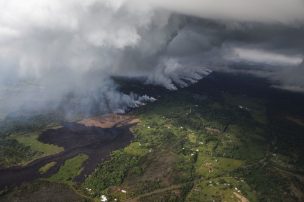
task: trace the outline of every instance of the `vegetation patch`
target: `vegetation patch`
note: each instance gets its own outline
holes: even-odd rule
[[[1,195],[0,201],[2,202],[15,201],[29,201],[33,202],[44,201],[67,201],[80,202],[91,201],[86,198],[81,196],[74,192],[74,190],[70,187],[66,185],[61,183],[57,183],[39,180],[32,183],[23,184],[22,186],[18,187],[2,196]]]
[[[228,173],[236,169],[240,168],[243,163],[242,161],[234,159],[219,157],[217,157],[211,158],[207,156],[203,156],[199,155],[197,163],[197,169],[196,169],[198,174],[206,177],[217,176],[221,175],[222,174]]]
[[[11,138],[16,139],[19,143],[29,147],[33,150],[38,152],[43,153],[44,156],[52,155],[63,151],[64,149],[64,148],[54,145],[49,144],[45,144],[41,142],[38,140],[39,134],[40,133],[29,133],[25,134],[15,134],[10,136]]]
[[[56,162],[50,162],[46,164],[39,169],[39,171],[42,175],[43,174],[47,173],[49,169],[56,165]]]
[[[0,167],[9,167],[19,165],[24,165],[36,159],[44,156],[53,154],[64,150],[54,145],[50,145],[44,144],[38,141],[38,136],[40,132],[53,127],[58,127],[60,118],[58,114],[45,114],[43,115],[34,115],[29,117],[25,116],[8,116],[4,119],[0,121]]]
[[[15,140],[20,144],[30,148],[35,154],[29,159],[30,160],[22,163],[25,164],[26,164],[36,159],[46,156],[52,155],[64,151],[64,149],[65,148],[54,145],[48,144],[43,143],[38,140],[39,136],[40,133],[36,132],[32,132],[34,133],[28,133],[24,134],[22,133],[18,133],[10,135],[10,138]]]
[[[24,146],[26,145],[21,144],[15,140],[11,139],[0,139],[0,166],[3,167],[9,167],[15,165],[21,165],[32,160],[34,156],[36,156],[40,155],[40,153],[32,150],[29,146]]]
[[[124,150],[125,153],[132,156],[136,156],[140,157],[146,155],[148,151],[147,147],[143,145],[139,142],[135,142],[131,143],[128,147],[127,146]]]
[[[113,186],[117,186],[121,184],[126,176],[128,171],[132,168],[136,167],[139,161],[139,157],[129,155],[124,152],[120,150],[117,151],[112,153],[111,158],[110,160],[104,162],[86,179],[84,183],[84,187],[91,190],[90,193],[93,196],[99,196],[103,193],[104,193],[106,188]]]
[[[80,174],[82,170],[82,166],[84,162],[88,159],[88,156],[84,154],[80,154],[78,155],[65,161],[64,165],[60,167],[59,171],[55,174],[48,178],[51,181],[62,182],[68,184],[73,184],[73,179]]]
[[[248,185],[243,179],[239,179],[231,177],[220,177],[222,178],[217,178],[206,180],[202,180],[196,183],[188,195],[186,201],[213,201],[220,201],[235,202],[240,201],[240,197],[245,200],[255,202],[257,200],[251,189]]]

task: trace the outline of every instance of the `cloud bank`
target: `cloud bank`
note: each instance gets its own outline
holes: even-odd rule
[[[170,45],[175,47],[171,50],[173,55],[184,55],[184,59],[187,63],[203,65],[214,71],[233,72],[239,72],[253,75],[265,78],[273,82],[274,86],[280,88],[301,92],[304,92],[304,71],[303,73],[304,50],[303,46],[304,42],[304,27],[300,26],[276,24],[250,23],[230,23],[206,20],[193,20],[187,24]],[[185,48],[177,53],[174,49],[179,46],[183,46]],[[184,44],[186,39],[190,43]]]
[[[241,22],[247,21],[248,22],[282,23],[289,24],[296,24],[300,23],[303,24],[304,16],[304,2],[301,0],[291,0],[287,1],[283,0],[266,0],[268,1],[260,0],[221,0],[223,1],[215,0],[189,0],[185,1],[181,0],[148,0],[149,3],[153,5],[189,15],[193,15],[199,17],[218,20],[233,20]]]
[[[121,93],[110,77],[115,76],[139,77],[145,79],[147,83],[160,85],[172,90],[186,86],[199,80],[213,71],[233,71],[250,73],[273,80],[275,85],[287,89],[304,89],[303,68],[304,5],[302,0],[270,0],[266,2],[261,0],[238,0],[222,1],[200,0],[179,1],[167,0],[163,1],[155,0],[140,1],[136,0],[61,0],[0,0],[0,95],[1,107],[11,112],[21,107],[38,109],[52,106],[56,108],[64,103],[64,108],[67,113],[79,110],[85,113],[115,111],[135,106],[152,98],[132,94],[128,95]]]

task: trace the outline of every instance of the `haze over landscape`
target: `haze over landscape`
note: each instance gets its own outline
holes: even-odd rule
[[[213,201],[275,201],[279,198],[284,201],[304,201],[303,161],[302,157],[304,114],[302,103],[304,88],[304,2],[300,0],[228,0],[219,1],[205,0],[88,0],[84,1],[78,0],[0,0],[0,179],[1,197],[5,201],[35,201],[39,195],[46,201],[50,196],[37,191],[35,183],[42,183],[51,194],[57,193],[61,186],[68,190],[66,195],[53,201],[109,200],[132,201]],[[261,175],[267,172],[271,190],[265,191]],[[120,195],[123,189],[130,189],[130,195]],[[27,188],[33,190],[33,198],[28,198]],[[274,191],[282,192],[283,196],[276,198]],[[21,195],[11,190],[17,186]],[[157,198],[152,198],[159,193],[166,193]],[[75,167],[75,171],[65,171],[71,167]],[[217,188],[205,188],[211,184]],[[234,181],[227,180],[233,175]],[[148,191],[140,190],[140,185]]]
[[[51,101],[60,102],[66,94],[73,92],[79,105],[85,108],[95,100],[100,103],[100,108],[104,108],[102,99],[110,99],[114,109],[124,105],[132,105],[136,98],[120,94],[111,79],[112,76],[126,76],[134,78],[142,78],[145,82],[164,86],[169,89],[175,89],[197,81],[213,71],[238,71],[253,74],[271,79],[276,86],[302,92],[303,82],[301,76],[303,72],[303,30],[304,10],[302,1],[295,0],[291,2],[279,1],[226,1],[220,4],[212,1],[156,1],[143,2],[132,0],[99,1],[95,0],[85,1],[28,1],[15,0],[1,2],[0,34],[1,42],[1,96],[9,99],[8,104],[13,109],[25,105],[31,106],[33,96],[42,107]],[[18,101],[13,97],[18,96]]]

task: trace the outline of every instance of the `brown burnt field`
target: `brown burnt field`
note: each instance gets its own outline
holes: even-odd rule
[[[133,116],[120,115],[116,114],[109,114],[101,117],[97,117],[87,118],[80,121],[78,123],[82,124],[88,127],[89,127],[110,128],[123,126],[128,125],[132,125],[138,123],[139,121],[140,120]]]
[[[131,141],[133,137],[130,128],[139,121],[139,120],[132,116],[118,115],[111,114],[101,117],[88,118],[78,122],[79,123],[65,123],[61,128],[45,130],[39,137],[39,141],[49,144],[52,144],[64,147],[64,151],[60,153],[38,159],[23,167],[17,166],[4,169],[0,169],[0,189],[17,185],[40,178],[48,177],[57,172],[64,162],[66,160],[80,154],[85,154],[89,156],[88,160],[84,163],[82,172],[73,181],[79,182],[83,181],[86,175],[90,174],[96,167],[100,163],[109,157],[110,153],[115,150],[127,146]],[[57,164],[50,169],[44,174],[39,174],[39,168],[50,162],[57,162]]]

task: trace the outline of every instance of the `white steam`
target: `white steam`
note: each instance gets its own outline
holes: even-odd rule
[[[272,52],[263,50],[253,49],[249,49],[236,47],[231,50],[231,54],[226,57],[229,60],[242,62],[242,61],[246,62],[247,61],[253,63],[264,64],[282,66],[295,66],[299,65],[303,62],[303,58],[300,56],[290,56],[282,54]]]
[[[60,103],[63,99],[75,108],[91,111],[92,105],[100,111],[122,109],[126,106],[132,107],[141,103],[144,99],[136,96],[119,93],[111,80],[110,76],[143,76],[149,78],[149,82],[166,86],[171,89],[176,88],[176,85],[185,85],[179,77],[183,77],[192,82],[202,78],[202,72],[193,67],[189,74],[177,74],[173,71],[167,72],[167,66],[162,61],[171,59],[164,56],[165,50],[172,37],[176,34],[183,22],[178,18],[171,18],[171,13],[163,11],[157,11],[147,5],[141,3],[122,0],[90,0],[86,1],[76,0],[31,0],[27,1],[17,0],[1,0],[0,5],[1,9],[0,20],[0,83],[3,89],[0,95],[3,100],[5,96],[7,106],[13,110],[17,110],[20,106],[38,108],[48,103]],[[12,92],[10,97],[6,95],[7,91]],[[69,101],[64,97],[69,93]],[[70,107],[67,111],[71,111]]]
[[[303,0],[267,0],[225,0],[221,1],[207,0],[149,0],[145,1],[133,0],[0,0],[0,97],[1,107],[13,111],[21,107],[38,109],[68,103],[65,111],[72,112],[77,108],[89,114],[93,111],[107,111],[125,110],[126,106],[136,107],[149,99],[135,95],[127,95],[120,93],[111,78],[112,76],[145,77],[148,83],[157,84],[173,90],[196,82],[214,70],[223,71],[248,71],[280,82],[282,86],[291,85],[298,89],[304,87],[303,76],[303,46],[297,41],[303,41],[304,4]],[[244,68],[236,70],[235,64],[257,65],[261,67],[248,70]],[[261,23],[267,24],[273,31],[266,30]],[[199,17],[203,19],[187,17],[181,14]],[[286,74],[290,77],[295,76],[295,80],[286,78]]]

